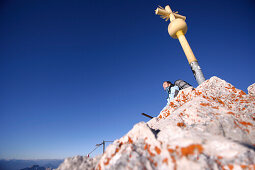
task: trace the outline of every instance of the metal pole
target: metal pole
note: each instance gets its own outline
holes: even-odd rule
[[[103,139],[103,142],[99,144],[96,144],[97,147],[101,146],[102,144],[103,146],[103,154],[105,151],[105,143],[108,142],[114,142],[112,141],[104,141]],[[91,153],[95,150],[96,149],[94,149]],[[90,154],[90,153],[89,152],[89,154]]]
[[[142,115],[147,117],[151,119],[153,118],[153,117],[147,114],[143,113],[141,113]]]
[[[103,154],[105,151],[105,141],[103,139]]]
[[[190,65],[190,66],[195,78],[199,85],[206,80],[205,79],[205,78],[200,67],[196,58],[193,53],[192,49],[191,49],[189,44],[182,30],[181,30],[176,33],[176,34],[179,41],[182,47],[185,54]]]

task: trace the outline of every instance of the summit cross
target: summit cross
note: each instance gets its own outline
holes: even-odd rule
[[[168,27],[168,32],[172,38],[177,39],[177,37],[181,45],[186,56],[195,78],[197,82],[199,85],[205,81],[205,78],[200,67],[196,58],[194,55],[192,50],[185,36],[185,35],[187,31],[187,25],[185,21],[186,19],[186,17],[178,14],[178,12],[173,12],[168,4],[165,8],[159,6],[155,11],[156,14],[162,16],[160,17],[166,20],[170,20],[170,23]]]

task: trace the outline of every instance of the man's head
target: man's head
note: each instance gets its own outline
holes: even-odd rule
[[[167,90],[165,89],[173,84],[169,81],[165,81],[164,80],[163,85],[164,90]]]

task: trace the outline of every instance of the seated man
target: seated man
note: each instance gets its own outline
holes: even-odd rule
[[[167,91],[168,95],[167,101],[168,101],[167,105],[169,105],[171,100],[175,98],[177,95],[180,89],[179,88],[179,87],[173,84],[169,81],[164,81],[163,86],[164,90]]]

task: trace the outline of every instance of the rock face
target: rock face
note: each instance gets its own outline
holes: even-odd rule
[[[152,119],[148,123],[142,122],[135,125],[126,135],[119,139],[114,141],[114,143],[108,147],[94,168],[97,169],[154,169],[162,170],[167,169],[195,169],[255,169],[255,96],[247,95],[230,84],[216,77],[213,77],[203,83],[195,89],[189,88],[180,91],[178,95],[169,105],[164,108],[157,117]],[[60,165],[59,169],[62,169]]]
[[[248,87],[248,94],[254,96],[255,96],[255,83],[251,85]]]
[[[62,164],[56,169],[61,170],[87,170],[94,169],[97,163],[101,157],[102,156],[93,157],[95,158],[90,158],[86,156],[76,156],[74,157],[66,158]]]

